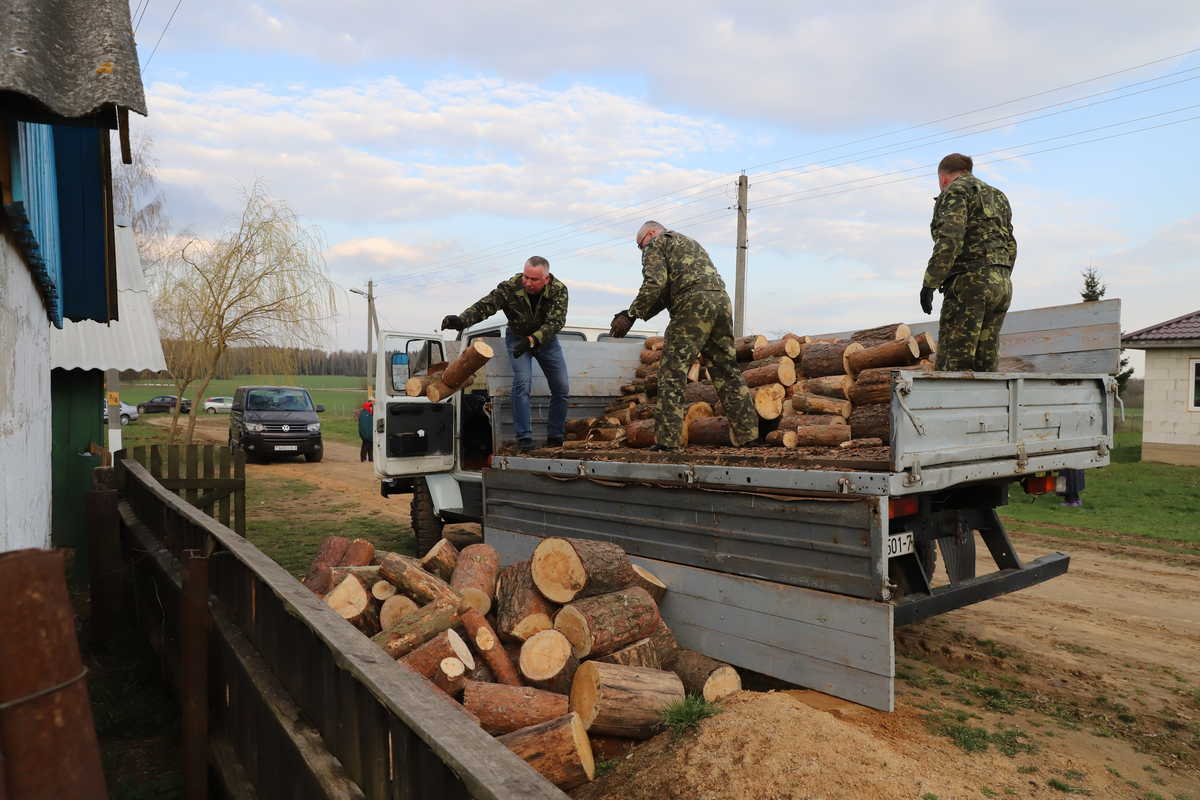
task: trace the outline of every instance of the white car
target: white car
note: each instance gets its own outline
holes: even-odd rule
[[[121,411],[120,416],[120,422],[122,426],[126,425],[130,422],[139,418],[139,412],[136,407],[121,401],[120,404]],[[108,421],[108,407],[106,403],[102,407],[102,419],[106,425]]]
[[[206,398],[203,405],[205,413],[211,414],[222,413],[229,413],[232,407],[233,397],[218,396]]]

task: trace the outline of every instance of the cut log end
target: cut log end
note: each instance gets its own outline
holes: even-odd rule
[[[520,672],[531,681],[545,681],[557,675],[573,654],[573,648],[570,642],[561,632],[554,630],[547,630],[534,635],[521,646],[519,661]]]
[[[534,582],[538,589],[548,600],[558,603],[566,603],[573,599],[583,588],[587,580],[587,574],[582,561],[576,551],[567,540],[558,538],[547,538],[538,544],[532,556],[530,567]]]
[[[736,669],[731,666],[723,666],[711,674],[704,685],[702,693],[705,700],[713,702],[740,690],[742,686],[741,678]]]
[[[636,585],[640,586],[648,592],[654,600],[656,604],[660,604],[668,588],[664,582],[651,572],[637,564],[631,565],[636,577]]]

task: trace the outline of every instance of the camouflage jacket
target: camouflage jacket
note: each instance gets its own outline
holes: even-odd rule
[[[1010,203],[1003,192],[985,183],[970,173],[964,173],[949,184],[936,200],[931,226],[934,248],[925,273],[923,287],[939,288],[952,276],[994,265],[1013,267],[1018,249],[1013,234]]]
[[[643,283],[637,296],[628,309],[630,316],[636,319],[649,319],[664,309],[670,309],[673,301],[699,291],[726,291],[723,281],[704,248],[693,239],[673,231],[665,231],[652,239],[642,251]]]
[[[542,344],[552,339],[564,325],[568,306],[568,291],[566,285],[553,276],[541,292],[541,298],[535,307],[523,286],[521,273],[502,282],[490,293],[463,312],[460,316],[465,327],[469,327],[501,311],[507,316],[509,329],[517,336],[533,336]]]

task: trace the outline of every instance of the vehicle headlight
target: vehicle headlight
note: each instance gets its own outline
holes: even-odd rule
[[[315,433],[320,431],[320,423],[319,422],[315,423],[311,423],[307,425],[307,431],[311,433]]]
[[[261,432],[265,430],[265,425],[260,423],[246,423],[246,429],[251,432]]]

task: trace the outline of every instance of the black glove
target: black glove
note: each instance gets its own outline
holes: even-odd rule
[[[923,311],[927,314],[933,314],[933,302],[935,290],[934,288],[922,287],[920,294],[920,304]]]
[[[633,326],[635,319],[629,315],[628,310],[622,310],[613,317],[610,329],[609,336],[616,338],[623,338]]]
[[[461,319],[458,315],[448,315],[443,318],[441,325],[441,329],[450,329],[458,331],[462,331],[466,327]]]
[[[525,337],[525,338],[516,343],[513,348],[513,356],[519,358],[529,353],[536,347],[536,341],[531,337]]]

